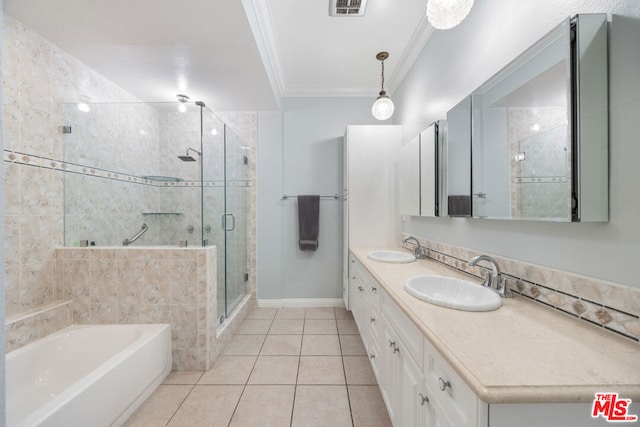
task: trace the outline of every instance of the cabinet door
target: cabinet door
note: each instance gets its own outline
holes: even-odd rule
[[[401,418],[402,412],[400,408],[401,404],[402,374],[402,362],[397,345],[397,336],[383,315],[383,343],[379,353],[382,360],[381,375],[382,382],[380,386],[384,400],[385,400],[390,418],[395,427],[402,427],[402,422]]]
[[[411,356],[405,353],[401,345],[399,354],[402,360],[402,388],[401,392],[402,414],[402,427],[424,427],[431,426],[432,417],[428,394],[425,386],[423,373],[419,368]]]

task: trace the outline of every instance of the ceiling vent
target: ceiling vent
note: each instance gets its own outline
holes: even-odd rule
[[[329,12],[330,16],[364,16],[366,8],[367,0],[330,0],[330,5]]]

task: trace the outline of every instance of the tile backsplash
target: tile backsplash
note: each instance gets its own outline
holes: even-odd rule
[[[593,278],[527,263],[500,256],[488,254],[496,260],[510,289],[518,295],[569,315],[640,343],[640,289],[621,285]],[[489,270],[481,266],[469,267],[468,260],[481,253],[477,251],[423,238],[418,238],[424,254],[429,258],[482,279]],[[414,243],[404,243],[405,248],[414,249]],[[404,233],[403,239],[410,236]]]

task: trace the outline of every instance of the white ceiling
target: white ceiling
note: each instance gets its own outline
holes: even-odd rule
[[[193,100],[201,100],[216,111],[277,109],[282,96],[376,96],[380,83],[380,65],[374,56],[381,50],[388,50],[391,56],[385,63],[385,88],[392,90],[409,68],[432,31],[425,18],[426,0],[369,0],[365,17],[329,17],[329,0],[4,0],[4,11],[144,101],[174,101],[176,93],[186,93]]]

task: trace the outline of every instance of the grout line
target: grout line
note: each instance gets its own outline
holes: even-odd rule
[[[349,413],[351,421],[351,425],[354,426],[353,411],[351,402],[350,397],[348,380],[347,379],[346,370],[344,362],[344,355],[342,347],[342,343],[340,339],[340,334],[338,334],[338,343],[340,350],[340,356],[343,369],[343,373],[345,380],[345,390],[347,397],[347,401],[349,408]],[[337,318],[336,320],[336,329],[337,327]]]
[[[191,388],[184,398],[182,400],[175,410],[169,418],[166,423],[166,425],[170,424],[170,423],[175,416],[181,408],[184,403],[188,398],[196,387],[197,383],[192,385],[191,384]]]
[[[245,392],[249,381],[253,373],[259,357],[262,350],[266,341],[268,334],[268,330],[266,335],[261,345],[250,372],[246,379],[239,397],[236,403],[228,423],[227,426],[230,426],[233,420],[243,396]],[[273,324],[273,319],[272,322]]]

